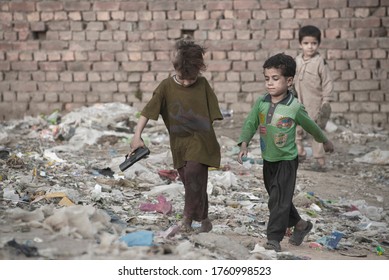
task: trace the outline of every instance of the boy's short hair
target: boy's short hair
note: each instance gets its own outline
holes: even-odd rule
[[[299,31],[299,42],[301,43],[304,37],[309,36],[316,38],[319,44],[321,43],[321,31],[316,26],[308,25],[307,26],[303,26]]]
[[[180,78],[190,80],[196,79],[200,72],[206,70],[206,65],[204,64],[204,60],[205,48],[195,43],[191,40],[186,39],[182,39],[177,41],[175,45],[176,54],[172,62],[174,67],[176,71],[180,73]]]
[[[296,63],[294,59],[290,56],[283,53],[279,53],[267,59],[263,65],[263,69],[268,69],[273,68],[280,69],[283,76],[286,77],[294,77],[296,72]]]

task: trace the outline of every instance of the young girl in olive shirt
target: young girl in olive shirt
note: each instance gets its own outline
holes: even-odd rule
[[[185,188],[185,198],[183,218],[181,228],[186,231],[191,230],[192,220],[201,222],[200,232],[209,232],[212,228],[212,224],[208,216],[208,197],[207,193],[208,167],[219,167],[221,158],[220,147],[213,128],[213,121],[223,119],[216,96],[205,77],[200,76],[200,72],[206,69],[203,57],[205,49],[192,41],[177,41],[175,57],[173,63],[176,75],[163,80],[155,90],[151,99],[143,109],[131,144],[131,152],[144,145],[141,134],[149,119],[156,120],[161,115],[169,133],[171,150],[174,166],[178,171]]]

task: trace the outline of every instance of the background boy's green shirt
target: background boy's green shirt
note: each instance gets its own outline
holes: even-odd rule
[[[297,156],[297,149],[295,141],[296,129],[296,125],[300,125],[306,131],[313,136],[316,141],[322,143],[328,140],[319,126],[309,117],[303,105],[289,92],[287,96],[280,102],[276,104],[271,103],[271,96],[268,94],[258,99],[245,121],[238,143],[239,146],[242,142],[249,143],[259,127],[260,139],[260,143],[263,159],[273,162],[284,160],[294,160]]]

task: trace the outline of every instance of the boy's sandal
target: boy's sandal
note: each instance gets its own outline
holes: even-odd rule
[[[326,166],[321,165],[315,162],[315,164],[314,162],[311,166],[312,171],[321,172],[326,172],[327,170]]]
[[[305,229],[303,230],[298,230],[295,228],[292,235],[289,240],[289,243],[293,245],[298,246],[302,243],[306,235],[310,232],[313,227],[313,224],[309,221],[307,221],[307,225]]]
[[[273,250],[277,252],[281,252],[281,247],[279,242],[275,240],[269,240],[265,243],[264,248],[268,250]]]

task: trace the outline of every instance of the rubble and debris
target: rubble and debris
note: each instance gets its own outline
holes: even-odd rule
[[[222,152],[221,168],[210,168],[207,192],[209,196],[209,215],[213,222],[213,229],[210,233],[190,234],[180,232],[179,222],[182,217],[184,202],[184,188],[176,170],[172,170],[172,163],[168,135],[162,121],[149,122],[144,132],[144,141],[152,153],[123,172],[118,167],[130,150],[129,145],[139,114],[133,107],[119,103],[109,103],[80,108],[65,115],[55,112],[48,116],[31,117],[0,123],[0,255],[7,259],[218,259],[317,259],[326,254],[327,259],[352,258],[379,259],[388,258],[389,238],[389,166],[387,162],[388,133],[373,127],[353,127],[331,122],[330,133],[339,146],[329,158],[330,169],[327,173],[319,174],[309,169],[309,156],[299,169],[294,202],[303,218],[311,220],[315,227],[302,245],[295,248],[287,245],[288,235],[282,253],[263,249],[262,245],[266,238],[266,224],[268,219],[267,194],[263,184],[261,155],[258,138],[254,137],[248,157],[242,166],[237,163],[236,156],[239,151],[236,144],[241,122],[238,114],[226,111],[225,120],[214,124]]]

